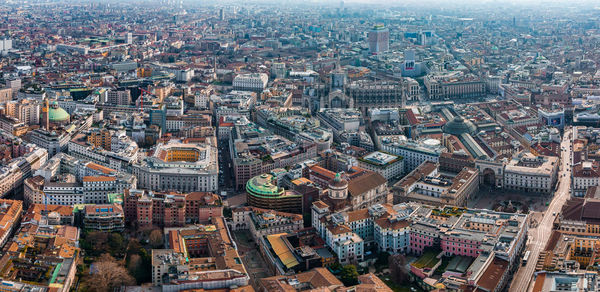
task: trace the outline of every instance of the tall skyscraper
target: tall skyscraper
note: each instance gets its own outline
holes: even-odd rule
[[[386,52],[389,48],[389,30],[382,25],[376,25],[368,32],[369,51],[373,53]]]
[[[219,16],[220,20],[223,20],[221,21],[225,20],[224,8],[220,8],[219,12]]]

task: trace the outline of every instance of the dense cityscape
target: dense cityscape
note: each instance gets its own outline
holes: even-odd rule
[[[381,292],[454,291],[493,292],[600,291],[600,4],[592,1],[441,1],[339,1],[51,0],[4,0],[0,6],[0,291],[60,292],[77,291],[153,292],[164,291],[213,292],[374,291]]]

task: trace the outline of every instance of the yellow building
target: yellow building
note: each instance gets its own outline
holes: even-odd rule
[[[110,131],[105,129],[100,129],[102,130],[92,131],[87,137],[87,141],[95,147],[102,148],[108,151],[112,150],[111,149],[111,138],[112,136]]]
[[[166,154],[165,161],[170,162],[182,161],[189,162],[196,162],[200,157],[200,152],[195,149],[191,148],[170,148],[170,149],[166,151]]]
[[[145,77],[151,77],[152,75],[152,69],[150,68],[138,68],[137,72],[137,76],[142,78]]]
[[[574,260],[578,262],[583,270],[589,265],[593,258],[595,258],[599,247],[600,249],[600,239],[596,238],[591,238],[575,237],[571,247],[570,256],[570,260]]]

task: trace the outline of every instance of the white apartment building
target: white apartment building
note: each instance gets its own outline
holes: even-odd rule
[[[235,90],[245,90],[262,92],[266,88],[269,78],[267,74],[263,73],[252,73],[250,74],[240,74],[235,77],[232,85]]]
[[[71,137],[68,133],[64,132],[60,132],[52,131],[54,132],[49,132],[43,129],[36,129],[31,131],[29,136],[30,142],[42,148],[46,149],[48,153],[48,157],[51,157],[58,153],[66,151],[68,143]]]
[[[197,108],[201,108],[203,109],[208,107],[209,100],[209,96],[204,94],[199,93],[194,96],[194,106]]]
[[[406,252],[409,247],[409,235],[410,223],[406,219],[408,215],[414,211],[414,207],[407,204],[397,205],[397,209],[390,204],[376,204],[366,208],[345,212],[330,213],[323,201],[317,201],[312,204],[313,225],[319,234],[336,253],[342,264],[362,260],[361,255],[356,253],[370,247],[375,247],[380,251],[394,253]]]
[[[454,72],[450,72],[435,74],[430,74],[424,77],[424,84],[430,99],[455,98],[461,98],[483,96],[486,92],[486,82],[471,76],[465,76],[461,73],[456,71]]]
[[[36,176],[25,180],[24,187],[24,201],[28,204],[43,204],[45,203],[59,205],[90,204],[104,204],[109,203],[108,194],[120,194],[124,192],[124,189],[136,188],[136,178],[128,174],[120,174],[117,176],[85,176],[80,182],[79,180],[68,182],[54,182],[45,180],[43,176]]]
[[[24,180],[32,175],[32,172],[36,170],[45,163],[48,157],[47,151],[44,149],[37,148],[26,155],[14,159],[5,165],[0,167],[0,197],[3,197],[16,190],[21,187]]]
[[[85,202],[83,191],[83,185],[80,183],[71,183],[49,182],[44,184],[43,189],[31,192],[25,191],[25,201],[37,204],[43,204],[45,203],[59,205],[67,205],[84,204]],[[34,196],[27,196],[28,193]],[[33,199],[35,199],[42,199],[39,201]]]
[[[446,147],[442,146],[440,141],[435,139],[429,139],[417,141],[402,139],[395,139],[387,137],[380,137],[381,146],[383,151],[403,157],[404,171],[403,173],[408,173],[415,169],[424,162],[427,161],[438,162],[441,153],[446,151]]]
[[[414,79],[406,76],[405,81],[406,81],[405,90],[407,100],[412,101],[416,101],[419,99],[420,91],[420,86],[418,82]]]
[[[556,183],[559,163],[559,158],[548,156],[535,156],[530,153],[521,153],[517,155],[505,166],[504,171],[503,187],[507,189],[512,189],[530,192],[547,193],[552,193],[555,181]]]
[[[175,72],[177,82],[189,82],[194,77],[195,73],[193,69],[189,68],[186,69],[178,70]]]
[[[158,145],[153,156],[147,157],[142,161],[133,164],[131,169],[133,174],[137,177],[140,188],[148,188],[157,191],[169,191],[192,192],[198,191],[209,192],[215,192],[218,188],[218,163],[217,148],[208,144],[189,144],[172,140],[170,142]],[[192,159],[189,155],[186,159],[171,158],[182,155],[184,156],[192,153],[196,156]]]
[[[131,164],[138,160],[138,144],[122,132],[116,132],[111,138],[111,151],[95,147],[86,140],[87,136],[82,133],[75,136],[68,143],[68,153],[74,157],[80,159],[84,159],[92,161],[102,165],[108,167],[118,170],[126,170],[129,166]]]
[[[337,255],[340,263],[343,264],[348,264],[354,262],[362,261],[364,257],[364,241],[346,225],[333,225],[335,224],[327,226],[326,231],[326,242],[328,246],[330,246]]]
[[[410,225],[406,220],[402,220],[398,215],[387,218],[381,218],[374,221],[374,240],[377,244],[380,251],[388,252],[393,254],[409,252],[408,251],[410,236]]]
[[[359,167],[376,172],[380,174],[387,180],[389,180],[395,177],[399,176],[404,173],[404,161],[403,157],[395,155],[384,153],[379,151],[375,151],[359,159]]]
[[[585,161],[578,164],[573,167],[572,176],[573,174],[573,191],[575,196],[584,196],[588,188],[594,186],[600,186],[600,162],[596,161]]]

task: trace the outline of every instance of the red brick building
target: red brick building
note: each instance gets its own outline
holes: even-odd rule
[[[165,193],[149,192],[142,190],[132,189],[125,191],[123,207],[124,205],[125,219],[127,223],[133,223],[140,227],[156,226],[167,227],[185,226],[185,224],[202,223],[210,221],[211,218],[222,216],[223,205],[220,199],[216,194],[201,192],[194,192],[185,194],[177,193]]]

